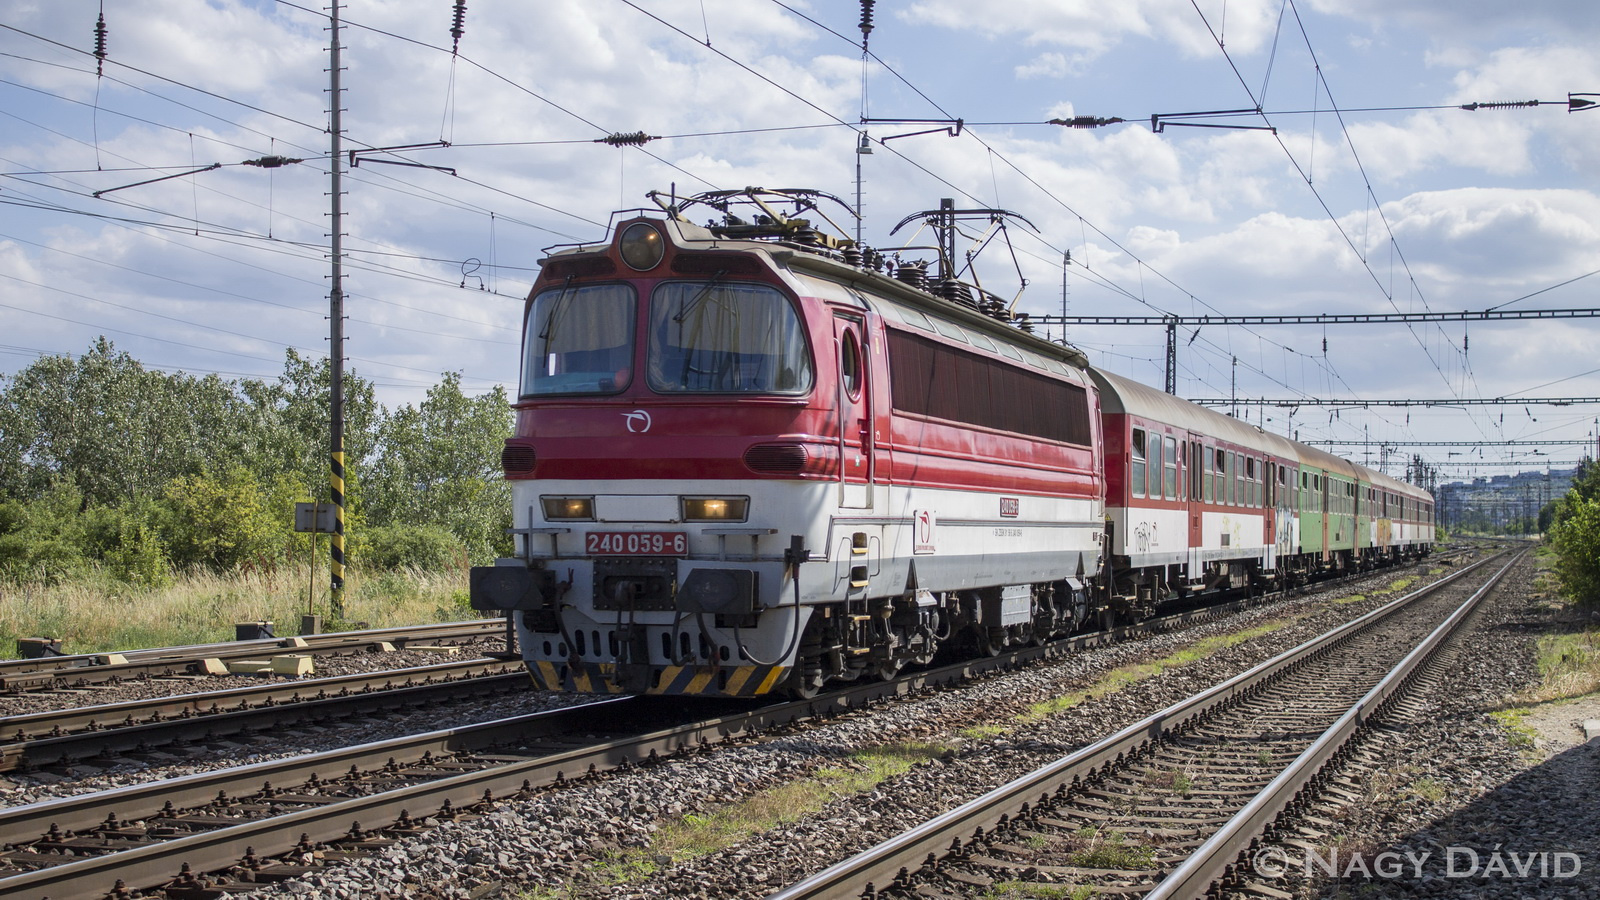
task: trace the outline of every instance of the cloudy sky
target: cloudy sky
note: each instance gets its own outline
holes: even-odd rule
[[[891,249],[911,232],[888,233],[904,217],[953,196],[960,206],[1008,208],[1025,218],[979,257],[984,283],[1035,315],[1222,315],[1596,308],[1600,286],[1600,109],[1568,113],[1568,93],[1600,92],[1600,17],[1591,0],[1007,0],[878,0],[864,64],[858,2],[830,0],[471,0],[455,55],[451,0],[351,0],[344,10],[346,148],[449,143],[451,147],[371,154],[345,180],[349,359],[391,405],[417,401],[442,371],[459,371],[471,392],[515,383],[520,306],[546,247],[603,237],[613,210],[646,206],[645,191],[810,186],[855,202],[860,159],[864,240]],[[105,61],[93,57],[100,0],[0,0],[0,372],[14,372],[44,354],[79,354],[101,333],[151,367],[268,379],[281,370],[285,348],[327,353],[327,16],[321,0],[108,0]],[[1600,397],[1600,321],[1568,320],[1182,328],[1179,338],[1179,394],[1243,398],[1349,400],[1352,406],[1243,407],[1240,414],[1308,441],[1389,441],[1389,472],[1417,451],[1450,478],[1575,460],[1585,448],[1538,441],[1594,441],[1600,405],[1359,408],[1360,400]],[[1160,327],[1073,326],[1067,336],[1100,366],[1160,385],[1164,354]],[[1151,115],[1259,108],[1263,115],[1166,120],[1252,128],[1151,127]],[[1126,122],[1084,131],[1045,123],[1070,116],[1120,117]],[[595,139],[638,130],[659,138],[642,147],[612,148]],[[1540,106],[1462,111],[1461,104],[1532,100]],[[271,155],[304,161],[271,170],[241,164]],[[1482,447],[1403,447],[1417,440],[1481,441]],[[854,153],[863,126],[873,140],[870,157]],[[1340,449],[1377,464],[1381,449]],[[222,168],[139,185],[218,163]]]

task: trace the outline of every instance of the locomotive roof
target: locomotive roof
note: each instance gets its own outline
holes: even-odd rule
[[[1155,389],[1136,381],[1091,367],[1088,371],[1099,389],[1102,412],[1131,414],[1269,453],[1278,457],[1317,467],[1348,478],[1368,482],[1384,490],[1421,499],[1431,499],[1431,495],[1419,488],[1314,447],[1263,430],[1239,420]]]
[[[748,252],[765,260],[776,272],[798,271],[846,285],[870,296],[881,296],[943,318],[1064,363],[1081,371],[1087,368],[1087,357],[1075,347],[1052,342],[967,306],[939,296],[876,271],[847,263],[829,254],[826,247],[801,245],[795,242],[724,235],[681,217],[664,216],[643,208],[634,216],[616,220],[605,240],[550,248],[542,266],[575,255],[607,253],[622,230],[631,223],[643,219],[661,227],[675,249]]]

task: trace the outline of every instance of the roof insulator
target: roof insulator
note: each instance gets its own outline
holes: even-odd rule
[[[450,33],[453,39],[452,55],[456,55],[459,46],[459,42],[464,33],[464,21],[466,13],[466,0],[456,0],[453,12],[453,21]]]
[[[614,133],[604,138],[594,140],[595,143],[603,143],[613,146],[641,146],[652,140],[658,139],[659,136],[653,136],[641,131],[629,133]]]

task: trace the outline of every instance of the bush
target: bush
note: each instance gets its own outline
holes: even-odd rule
[[[391,571],[406,568],[429,572],[461,567],[466,551],[464,545],[448,530],[434,525],[392,525],[367,528],[355,535],[351,553],[352,562],[367,569]]]
[[[87,561],[73,544],[58,535],[42,534],[25,531],[0,536],[0,576],[9,581],[54,584],[87,568]]]
[[[124,518],[116,547],[107,552],[105,559],[106,565],[113,575],[124,582],[149,587],[165,587],[171,583],[170,568],[167,554],[156,531],[147,523]]]
[[[177,478],[167,485],[164,498],[174,513],[166,540],[173,563],[181,567],[201,566],[221,572],[248,563],[271,569],[281,562],[290,547],[292,506],[286,506],[280,484],[263,485],[249,470],[236,466],[224,471]]]
[[[81,551],[79,536],[73,532],[80,495],[70,488],[57,487],[37,500],[26,504],[15,502],[0,503],[0,578],[16,583],[29,582],[51,584],[88,569],[89,562]]]
[[[1600,605],[1600,500],[1569,497],[1562,514],[1551,527],[1550,539],[1556,554],[1555,571],[1565,590],[1574,601],[1586,605]]]

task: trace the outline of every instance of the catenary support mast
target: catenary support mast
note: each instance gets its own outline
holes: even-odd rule
[[[334,524],[330,542],[331,570],[330,593],[330,611],[335,620],[343,617],[344,584],[345,478],[343,386],[343,348],[342,235],[342,185],[341,76],[339,0],[331,0],[330,33],[330,73],[331,229],[330,350],[330,485],[334,516]]]

